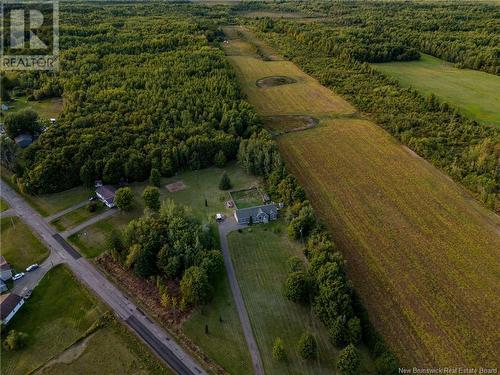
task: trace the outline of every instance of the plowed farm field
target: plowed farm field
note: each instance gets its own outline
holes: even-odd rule
[[[319,124],[313,128],[281,135],[277,139],[282,154],[290,171],[299,179],[315,209],[329,229],[347,261],[348,274],[369,312],[372,321],[405,366],[471,366],[496,367],[500,354],[500,217],[477,204],[471,196],[448,177],[398,142],[377,125],[356,115],[355,108],[338,96],[320,85],[288,61],[267,61],[251,56],[229,56],[243,89],[261,116],[295,114],[308,115],[319,119]],[[262,89],[251,84],[267,76],[291,76],[297,83]]]

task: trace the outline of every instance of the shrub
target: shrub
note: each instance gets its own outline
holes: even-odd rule
[[[297,348],[298,353],[302,359],[314,359],[317,355],[317,344],[315,339],[312,334],[305,332],[301,337],[298,343]]]
[[[6,338],[3,343],[5,349],[10,351],[14,351],[19,350],[25,347],[26,345],[27,334],[13,330],[11,330],[8,334]]]
[[[294,272],[303,271],[304,269],[304,264],[302,260],[299,257],[295,256],[291,256],[287,261],[287,270],[289,273]]]
[[[229,177],[226,172],[224,172],[220,180],[219,185],[219,189],[222,190],[228,190],[232,187],[231,184]]]
[[[205,270],[197,266],[193,266],[187,269],[181,281],[180,287],[183,298],[184,305],[196,305],[208,303],[212,295],[212,290]]]
[[[283,286],[283,292],[285,297],[290,300],[294,302],[307,302],[309,298],[309,291],[307,278],[304,272],[300,271],[298,272],[293,272],[288,275]]]
[[[282,339],[278,337],[275,341],[273,347],[272,351],[272,355],[275,360],[282,361],[286,359],[286,353],[284,349],[284,345]]]
[[[160,187],[161,183],[161,176],[159,170],[155,168],[154,167],[151,171],[149,181],[151,185],[158,187]]]
[[[158,188],[153,186],[149,186],[144,189],[142,196],[146,207],[150,208],[150,209],[155,211],[159,210],[160,206],[160,193]]]
[[[221,150],[215,155],[214,160],[214,165],[220,168],[224,167],[227,161],[226,157],[223,151]]]
[[[115,195],[115,199],[114,201],[117,207],[121,210],[126,211],[130,210],[133,206],[133,195],[132,191],[129,187],[125,187],[117,190]]]
[[[337,367],[342,375],[354,375],[358,374],[358,370],[360,362],[359,356],[354,344],[350,344],[342,350],[339,355],[337,363]]]

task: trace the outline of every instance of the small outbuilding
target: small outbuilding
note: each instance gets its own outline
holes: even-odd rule
[[[115,207],[114,199],[115,199],[116,190],[113,186],[109,185],[104,185],[96,188],[95,193],[96,191],[96,195],[107,207],[111,208]]]
[[[2,293],[8,290],[8,288],[6,284],[3,280],[0,279],[0,293]]]
[[[6,281],[11,279],[12,277],[12,268],[11,266],[6,260],[3,256],[0,256],[0,278],[2,281]]]
[[[22,148],[26,148],[27,147],[33,143],[33,138],[30,134],[24,133],[25,134],[21,134],[14,138],[15,143],[20,147]]]
[[[18,295],[13,293],[7,293],[9,294],[0,295],[0,320],[1,324],[6,325],[14,316],[24,303],[24,299]]]
[[[9,110],[9,106],[5,104],[2,104],[1,106],[1,110],[3,111],[7,111]]]
[[[276,220],[278,216],[278,210],[274,202],[269,204],[241,209],[236,209],[234,212],[234,216],[236,220],[239,224],[249,224],[250,222],[255,223],[268,223],[269,221]]]

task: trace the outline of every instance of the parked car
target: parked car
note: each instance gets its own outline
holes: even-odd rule
[[[26,268],[26,272],[30,272],[35,270],[39,268],[39,265],[35,263],[36,264],[33,264],[29,266]]]
[[[15,281],[21,278],[25,275],[22,271],[21,273],[19,273],[15,274],[12,278],[13,281]]]
[[[220,213],[217,213],[215,216],[217,222],[219,223],[223,221],[224,219],[224,215]]]

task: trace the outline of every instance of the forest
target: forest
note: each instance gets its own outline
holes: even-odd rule
[[[499,199],[500,183],[498,173],[499,164],[498,147],[500,140],[500,131],[492,126],[481,126],[476,122],[461,115],[447,103],[439,102],[435,96],[424,97],[412,88],[402,88],[398,83],[373,69],[364,59],[341,52],[350,48],[352,42],[336,40],[338,53],[331,54],[329,49],[318,48],[318,33],[324,32],[328,36],[329,26],[305,24],[287,20],[275,20],[266,18],[253,21],[254,27],[260,31],[260,36],[281,50],[304,70],[354,104],[363,113],[369,114],[377,123],[410,148],[460,182],[484,204],[495,211],[500,210]],[[376,44],[368,44],[363,48],[373,48],[373,54],[377,54],[380,46]]]
[[[36,99],[64,95],[64,110],[55,126],[49,126],[42,134],[31,134],[39,138],[28,149],[21,151],[8,139],[2,139],[4,163],[13,168],[18,178],[18,185],[28,192],[37,194],[61,191],[84,183],[89,186],[96,179],[102,179],[107,183],[144,180],[149,177],[150,169],[158,169],[164,177],[171,175],[180,169],[196,169],[212,165],[216,153],[223,151],[227,159],[235,159],[240,137],[248,136],[259,121],[242,98],[233,74],[221,50],[216,47],[218,32],[212,21],[188,15],[189,5],[158,4],[154,7],[143,4],[103,5],[96,3],[89,5],[63,5],[61,15],[62,24],[60,32],[61,68],[59,72],[29,72],[2,77],[10,91]],[[6,115],[5,123],[15,123],[10,115]]]
[[[303,24],[300,32],[294,31],[300,37],[302,42],[312,45],[324,55],[341,57],[348,56],[358,61],[373,62],[400,61],[418,59],[420,51],[453,63],[459,67],[480,70],[494,74],[500,74],[500,37],[498,33],[500,9],[493,4],[466,2],[461,3],[451,2],[405,2],[401,1],[383,2],[325,1],[285,2],[275,3],[240,3],[232,7],[233,11],[264,10],[302,13],[307,17],[317,17],[321,22]]]

